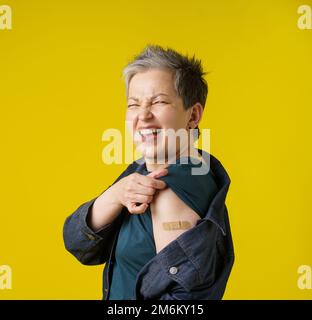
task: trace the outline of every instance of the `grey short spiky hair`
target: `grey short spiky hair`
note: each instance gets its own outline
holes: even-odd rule
[[[206,74],[203,70],[201,61],[195,58],[195,56],[191,57],[181,54],[174,50],[169,48],[165,49],[158,45],[148,45],[141,53],[134,57],[134,60],[131,62],[124,68],[123,73],[126,84],[127,95],[129,84],[132,78],[136,73],[144,71],[151,68],[164,68],[172,71],[174,75],[174,86],[178,94],[182,99],[185,110],[191,107],[198,102],[204,107],[206,102],[208,91],[208,85],[203,76]]]

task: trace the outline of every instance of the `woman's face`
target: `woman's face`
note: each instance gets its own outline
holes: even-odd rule
[[[179,97],[174,87],[173,74],[169,71],[161,69],[151,69],[147,71],[140,72],[133,76],[129,84],[127,102],[126,120],[129,128],[132,133],[135,144],[138,150],[142,153],[146,160],[150,160],[152,162],[156,160],[163,159],[163,154],[167,159],[173,155],[178,157],[181,151],[180,140],[174,137],[176,144],[175,148],[168,148],[168,137],[172,140],[172,131],[176,132],[179,129],[186,129],[184,133],[188,133],[189,124],[192,108],[185,110],[183,107],[182,97]],[[185,146],[185,140],[183,139],[183,143]],[[170,135],[166,134],[170,131]]]

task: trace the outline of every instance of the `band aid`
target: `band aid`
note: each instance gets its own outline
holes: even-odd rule
[[[182,230],[191,228],[191,223],[187,221],[175,221],[171,222],[166,222],[162,223],[164,230],[170,231],[173,230],[178,230],[182,229]]]

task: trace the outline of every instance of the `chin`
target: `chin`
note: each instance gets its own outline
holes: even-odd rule
[[[164,147],[162,149],[160,146],[152,145],[142,145],[144,146],[140,146],[139,150],[143,155],[145,159],[151,162],[156,163],[165,163],[166,155],[168,153],[164,152],[166,151]]]

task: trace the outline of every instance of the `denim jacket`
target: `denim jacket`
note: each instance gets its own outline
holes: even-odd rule
[[[159,252],[149,261],[143,267],[137,275],[135,287],[132,300],[217,300],[222,299],[234,261],[234,251],[227,209],[225,202],[231,179],[218,159],[202,150],[198,149],[200,153],[209,154],[210,168],[214,174],[219,190],[210,204],[205,216],[197,221],[195,226],[183,233]],[[110,285],[112,265],[114,261],[114,251],[118,233],[127,209],[125,206],[114,221],[106,225],[98,232],[92,231],[87,224],[87,216],[97,197],[79,206],[66,220],[63,229],[63,236],[66,249],[71,253],[84,265],[96,265],[105,263],[103,274],[103,300],[107,300]],[[136,171],[139,164],[135,161],[119,176],[113,184],[122,178]]]

